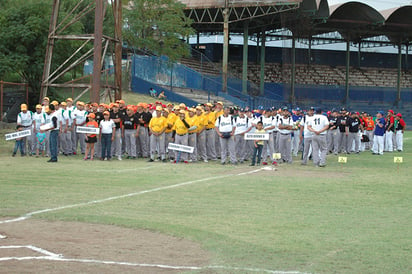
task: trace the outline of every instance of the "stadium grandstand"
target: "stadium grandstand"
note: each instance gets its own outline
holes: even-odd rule
[[[193,20],[193,27],[197,33],[196,42],[192,44],[192,56],[170,65],[167,58],[139,55],[134,56],[132,88],[144,92],[147,87],[152,86],[165,90],[168,98],[181,95],[177,100],[183,101],[187,99],[201,103],[217,96],[240,106],[248,106],[255,108],[261,105],[265,107],[287,104],[291,107],[316,105],[327,109],[344,106],[357,111],[375,111],[379,109],[393,108],[403,113],[405,118],[410,121],[412,116],[412,72],[409,68],[410,60],[408,50],[412,40],[412,6],[403,6],[385,10],[378,10],[361,2],[351,1],[336,5],[329,5],[327,0],[230,1],[226,0],[180,0],[186,7],[186,15]],[[205,36],[221,35],[224,43],[200,43],[200,35]],[[317,45],[326,45],[342,44],[346,45],[346,51],[314,49]],[[364,49],[389,47],[396,49],[395,53],[382,53]],[[243,36],[243,44],[231,44],[230,39],[235,36]],[[270,47],[265,45],[278,40],[285,46]],[[195,94],[204,94],[195,98]]]

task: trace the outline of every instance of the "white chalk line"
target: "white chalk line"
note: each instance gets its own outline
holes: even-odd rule
[[[0,221],[0,224],[16,222],[23,221],[30,218],[34,215],[36,215],[49,212],[62,210],[76,207],[80,207],[111,201],[140,195],[169,189],[176,188],[189,185],[206,181],[220,179],[233,176],[241,176],[250,174],[258,172],[264,169],[257,169],[251,171],[235,174],[224,175],[206,178],[181,183],[167,186],[160,187],[122,195],[110,197],[102,199],[81,203],[52,208],[35,211],[27,213],[24,215],[17,218],[5,220]]]
[[[15,260],[19,261],[30,260],[42,260],[67,262],[90,263],[113,265],[129,266],[134,267],[147,267],[167,269],[186,270],[195,270],[214,269],[231,270],[255,272],[262,272],[276,274],[304,274],[304,272],[294,271],[279,271],[256,268],[247,268],[223,266],[175,266],[160,264],[134,263],[87,259],[82,259],[64,258],[63,255],[54,253],[31,245],[25,246],[0,246],[0,249],[27,248],[45,255],[45,256],[8,257],[0,257],[0,261],[6,261]],[[241,173],[218,176],[201,179],[163,187],[117,196],[111,197],[104,199],[98,200],[55,208],[48,209],[32,212],[15,219],[0,221],[0,224],[25,220],[36,214],[59,210],[68,208],[100,203],[117,199],[134,196],[157,191],[179,187],[210,180],[226,178],[232,176],[242,176],[258,172],[264,169],[263,168]]]
[[[240,271],[259,272],[263,272],[275,274],[303,274],[302,272],[294,271],[277,271],[265,269],[255,268],[227,267],[229,266],[176,266],[161,264],[134,263],[128,262],[108,261],[104,260],[84,259],[64,258],[63,255],[54,253],[31,245],[27,245],[23,246],[0,246],[0,249],[15,249],[26,248],[32,250],[46,256],[36,256],[14,257],[0,257],[0,261],[8,261],[15,260],[19,261],[32,260],[41,260],[54,261],[67,262],[88,263],[114,265],[137,267],[147,267],[167,269],[182,270],[198,270],[211,269],[234,270]]]

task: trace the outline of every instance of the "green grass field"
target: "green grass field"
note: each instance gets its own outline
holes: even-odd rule
[[[217,163],[170,164],[157,162],[149,163],[141,159],[105,162],[99,161],[85,162],[78,156],[67,158],[60,157],[58,164],[48,164],[44,158],[24,157],[11,157],[13,142],[0,141],[0,218],[13,218],[35,211],[74,205],[75,206],[33,215],[32,218],[107,224],[154,231],[191,240],[198,243],[211,254],[212,260],[211,264],[239,268],[244,270],[217,270],[209,273],[249,273],[248,268],[277,271],[294,271],[314,273],[412,273],[412,194],[411,173],[412,133],[407,132],[404,152],[386,153],[382,156],[375,156],[367,152],[357,155],[348,155],[346,164],[338,163],[338,156],[328,156],[328,166],[322,169],[311,166],[301,166],[297,158],[292,165],[281,165],[277,171],[252,171],[260,169],[246,165],[222,166]],[[403,164],[394,163],[394,156],[403,158]],[[110,197],[116,197],[111,200],[102,200]],[[2,136],[8,130],[1,130]]]

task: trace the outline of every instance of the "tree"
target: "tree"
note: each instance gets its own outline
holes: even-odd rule
[[[44,64],[51,12],[52,8],[51,1],[45,0],[25,0],[7,1],[3,0],[3,6],[0,10],[0,50],[0,78],[16,74],[20,76],[21,80],[28,83],[31,92],[29,105],[31,105],[38,101]],[[75,44],[65,43],[56,43],[55,47],[58,61],[64,60],[75,46]],[[75,24],[71,26],[69,31],[76,29],[80,31],[82,28],[81,24]],[[65,16],[64,11],[60,16]]]
[[[158,55],[165,55],[174,60],[189,54],[189,46],[184,42],[184,38],[195,33],[191,26],[191,20],[185,16],[183,11],[184,5],[176,0],[133,0],[129,2],[129,7],[124,11],[125,24],[126,26],[123,33],[123,39],[129,46],[134,47],[154,53]]]
[[[8,7],[0,10],[0,37],[3,37],[0,41],[0,77],[13,73],[17,73],[22,79],[28,83],[32,90],[39,90],[41,77],[43,69],[45,46],[47,42],[48,26],[48,20],[45,20],[50,13],[50,4],[45,1],[39,1],[34,4],[32,1],[17,1],[15,2],[9,2]]]

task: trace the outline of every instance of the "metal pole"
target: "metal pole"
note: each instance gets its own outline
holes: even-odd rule
[[[243,55],[242,62],[243,60],[242,77],[242,93],[244,94],[248,94],[247,86],[248,76],[248,22],[245,22],[244,26],[243,45]]]
[[[292,64],[291,79],[291,91],[290,102],[293,106],[295,103],[295,83],[296,65],[296,41],[294,36],[292,36],[292,49],[291,60]]]
[[[405,61],[405,69],[407,72],[409,68],[408,67],[408,62],[409,48],[409,44],[406,44],[406,48]]]
[[[115,17],[115,32],[114,36],[115,40],[115,64],[114,62],[115,70],[115,100],[120,100],[122,97],[122,22],[122,7],[121,0],[116,0],[113,2],[113,6]]]
[[[311,55],[312,51],[311,53],[312,47],[312,39],[310,36],[309,40],[308,51],[308,64],[310,67],[312,60],[311,62],[312,57]]]
[[[101,71],[102,49],[103,27],[103,0],[96,0],[95,15],[94,43],[94,52],[93,65],[92,86],[90,94],[90,101],[93,102],[99,103],[100,101],[99,95],[100,91]]]
[[[350,42],[348,39],[346,46],[346,69],[345,86],[346,94],[344,102],[345,106],[348,106],[349,100],[349,76],[350,58]]]
[[[396,106],[401,100],[401,80],[402,62],[402,46],[401,41],[398,46],[398,63],[397,80],[397,93]]]
[[[226,93],[227,91],[228,71],[228,59],[229,39],[229,10],[226,5],[226,7],[223,12],[224,20],[224,39],[223,50],[222,71],[222,92]]]
[[[261,46],[260,66],[260,96],[263,96],[264,94],[264,87],[265,61],[265,50],[266,38],[265,29],[262,29]]]
[[[48,41],[47,43],[45,60],[44,69],[42,78],[41,91],[39,100],[40,104],[42,100],[45,96],[47,96],[49,81],[48,79],[50,75],[51,66],[55,37],[54,39],[59,11],[60,0],[54,0],[53,5],[52,14],[50,22],[49,31]]]

